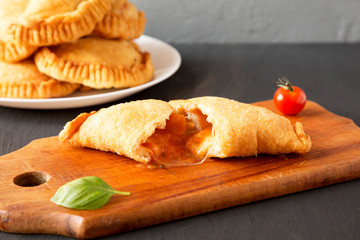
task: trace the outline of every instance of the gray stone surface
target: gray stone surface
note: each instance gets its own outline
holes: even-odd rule
[[[284,43],[321,42],[358,42],[360,38],[360,0],[354,0],[270,0],[199,0],[195,1],[189,0],[151,0],[131,0],[138,8],[145,11],[148,20],[145,34],[173,43],[271,43],[280,42]]]

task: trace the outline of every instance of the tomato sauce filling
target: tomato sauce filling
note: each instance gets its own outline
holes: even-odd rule
[[[165,129],[156,129],[153,135],[152,134],[142,146],[149,150],[152,158],[150,164],[164,167],[179,166],[184,166],[200,164],[207,158],[207,151],[211,145],[212,135],[212,125],[206,121],[206,116],[202,114],[198,109],[187,113],[187,115],[176,113],[172,113],[167,121]]]

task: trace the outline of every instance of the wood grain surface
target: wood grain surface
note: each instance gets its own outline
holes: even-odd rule
[[[147,169],[139,166],[137,162],[115,154],[102,152],[90,149],[73,147],[67,144],[60,143],[56,137],[35,140],[22,149],[0,157],[0,166],[7,171],[0,171],[0,230],[8,232],[25,233],[43,233],[56,234],[79,238],[91,238],[113,234],[212,211],[251,202],[349,180],[360,177],[360,129],[349,119],[332,114],[310,100],[302,113],[295,117],[288,117],[292,121],[302,121],[306,133],[310,135],[314,146],[308,154],[273,156],[262,155],[250,158],[211,159],[198,166],[172,168],[168,169]],[[49,201],[59,187],[69,181],[88,175],[94,175],[102,178],[117,190],[131,192],[131,197],[113,196],[105,207],[95,210],[73,210],[55,205]],[[40,186],[24,187],[14,184],[14,178],[23,173],[41,172],[50,178]],[[255,103],[273,110],[272,101]]]

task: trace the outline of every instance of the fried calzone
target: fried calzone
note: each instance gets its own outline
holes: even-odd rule
[[[184,165],[201,163],[205,159],[211,157],[223,158],[255,156],[259,154],[270,154],[305,153],[309,151],[312,145],[310,137],[306,135],[300,122],[296,122],[294,127],[288,119],[272,112],[267,109],[219,97],[201,97],[185,100],[176,100],[168,102],[157,100],[143,100],[120,104],[89,113],[83,113],[73,120],[67,123],[59,135],[60,140],[78,146],[87,147],[117,153],[143,163],[155,162],[167,165]]]

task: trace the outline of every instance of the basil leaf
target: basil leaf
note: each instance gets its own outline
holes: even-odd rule
[[[105,205],[109,200],[113,194],[126,195],[130,195],[130,192],[120,192],[115,190],[110,186],[106,182],[100,178],[95,176],[88,176],[86,177],[80,178],[67,183],[59,188],[55,194],[50,200],[56,204],[69,208],[80,209],[96,209],[101,207]]]

